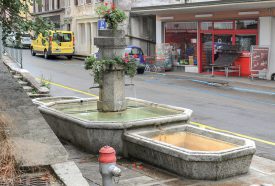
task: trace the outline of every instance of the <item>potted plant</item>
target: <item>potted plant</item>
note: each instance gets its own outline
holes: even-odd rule
[[[116,56],[112,59],[104,59],[100,60],[95,58],[96,57],[91,56],[91,57],[86,58],[85,63],[85,69],[87,70],[91,70],[94,76],[94,83],[96,83],[100,85],[102,85],[102,82],[104,74],[105,73],[109,71],[119,70],[123,70],[126,74],[132,78],[135,76],[137,70],[137,66],[135,62],[136,61],[130,60],[130,59],[126,57],[124,58],[117,56]]]
[[[100,3],[100,4],[96,9],[97,14],[101,17],[99,18],[104,18],[107,24],[107,28],[110,29],[116,30],[118,26],[118,24],[123,22],[127,17],[124,11],[121,10],[114,5],[116,4],[110,3],[104,2],[106,3]]]

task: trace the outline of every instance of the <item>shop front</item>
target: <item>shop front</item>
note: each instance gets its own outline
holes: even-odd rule
[[[166,23],[164,28],[165,30],[165,43],[169,43],[171,45],[172,63],[174,67],[185,67],[186,72],[187,71],[192,71],[194,68],[196,72],[197,70],[198,59],[197,56],[197,35],[198,31],[197,27],[197,22],[169,22],[171,23]]]
[[[231,60],[225,58],[225,55],[223,55],[224,50],[230,47],[235,46],[236,50],[236,58],[231,58],[233,59],[230,65],[240,67],[240,73],[236,73],[235,75],[248,76],[251,74],[250,69],[250,54],[251,46],[258,45],[258,19],[251,19],[241,20],[237,20],[215,21],[203,21],[199,22],[198,38],[199,44],[199,62],[200,66],[199,71],[200,73],[204,72],[208,72],[212,65],[216,63],[217,59],[224,60]],[[224,57],[225,59],[220,59]]]
[[[241,1],[212,1],[203,1],[189,2],[167,5],[160,5],[145,7],[140,7],[132,8],[132,14],[139,15],[156,15],[156,41],[157,45],[161,43],[171,44],[171,60],[174,67],[183,67],[186,72],[207,73],[212,73],[214,65],[218,67],[217,63],[228,65],[233,67],[237,67],[238,71],[231,71],[230,76],[242,76],[246,77],[251,76],[253,70],[252,59],[257,57],[257,53],[261,50],[266,52],[269,51],[267,57],[261,57],[260,60],[254,60],[256,64],[264,65],[264,70],[266,74],[266,79],[275,79],[275,1],[267,0],[258,1],[253,0]],[[214,74],[225,75],[220,68],[214,68]],[[251,55],[251,50],[254,47],[257,51],[255,56]],[[226,64],[221,62],[226,61]]]
[[[217,59],[223,57],[222,54],[224,49],[235,45],[238,50],[236,55],[238,55],[237,59],[233,61],[231,65],[240,67],[240,73],[236,73],[235,75],[248,76],[251,74],[250,69],[250,54],[251,46],[258,45],[258,19],[247,19],[243,20],[235,19],[237,20],[215,21],[180,22],[167,22],[164,26],[164,42],[171,44],[172,54],[172,62],[174,67],[185,67],[185,71],[189,71],[203,73],[209,73],[211,67]],[[218,74],[222,74],[224,73],[214,72]],[[195,69],[193,71],[189,69]]]

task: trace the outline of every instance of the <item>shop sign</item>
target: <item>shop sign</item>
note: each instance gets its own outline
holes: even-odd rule
[[[267,71],[268,67],[269,59],[269,47],[256,46],[252,46],[251,49],[251,71]]]
[[[265,46],[252,46],[251,49],[251,73],[258,76],[258,78],[265,79],[267,74],[269,61],[269,51],[270,51],[269,47]],[[257,72],[256,73],[256,74],[253,73]]]

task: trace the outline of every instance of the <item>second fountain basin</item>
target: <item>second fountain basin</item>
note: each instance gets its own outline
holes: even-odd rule
[[[188,109],[158,104],[142,100],[131,98],[127,98],[127,110],[120,112],[98,112],[97,107],[97,99],[93,99],[86,99],[67,101],[63,101],[55,102],[39,107],[39,109],[43,116],[49,124],[57,136],[69,141],[78,146],[90,152],[97,154],[99,149],[103,146],[108,145],[112,146],[116,150],[118,154],[122,155],[124,147],[122,136],[126,130],[144,127],[168,125],[175,123],[179,123],[186,124],[191,117],[192,111]]]
[[[189,125],[180,126],[180,125],[161,127],[161,129],[149,128],[127,131],[124,135],[124,139],[127,151],[129,156],[142,160],[173,172],[182,176],[194,179],[213,180],[217,180],[246,173],[247,173],[253,156],[256,150],[255,144],[253,141],[225,134],[203,129]]]

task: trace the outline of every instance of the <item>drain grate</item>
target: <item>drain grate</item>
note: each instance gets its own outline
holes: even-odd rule
[[[29,177],[24,177],[22,178],[14,184],[11,185],[15,186],[50,186],[50,182],[49,180],[45,180],[40,176],[27,176]],[[0,186],[7,186],[7,183],[0,182]]]

